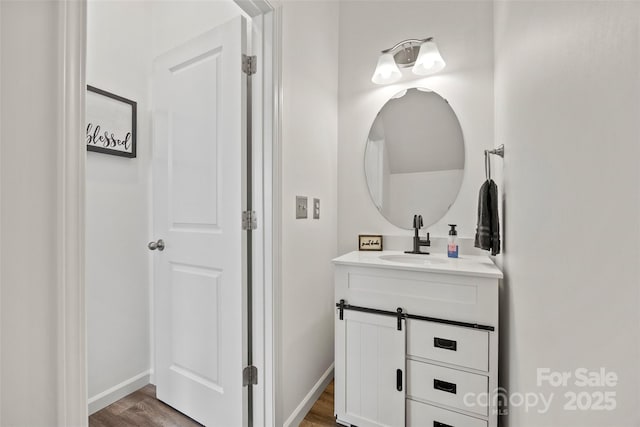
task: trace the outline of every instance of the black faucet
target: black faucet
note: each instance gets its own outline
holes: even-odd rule
[[[420,246],[430,246],[430,240],[428,232],[426,240],[421,240],[419,234],[419,230],[423,225],[423,220],[421,215],[414,215],[413,222],[413,226],[415,233],[413,239],[413,251],[405,251],[405,253],[410,254],[421,254],[428,255],[430,252],[424,252],[420,251]]]

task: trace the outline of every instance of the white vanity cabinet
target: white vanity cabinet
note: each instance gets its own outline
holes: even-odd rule
[[[497,427],[497,410],[495,397],[498,386],[498,291],[502,274],[489,258],[484,256],[464,256],[458,259],[449,259],[444,256],[404,256],[399,252],[353,252],[335,259],[335,292],[336,304],[335,331],[335,413],[339,424],[363,427],[385,426],[438,427]]]

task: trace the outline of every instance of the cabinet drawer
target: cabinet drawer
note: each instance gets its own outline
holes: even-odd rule
[[[407,350],[408,355],[420,357],[471,368],[488,372],[489,358],[489,332],[419,320],[407,319],[407,331],[408,335]]]
[[[407,415],[406,419],[407,423],[407,427],[487,427],[487,421],[480,419],[419,402],[407,399]]]
[[[488,376],[470,373],[407,359],[407,395],[422,400],[426,400],[487,416],[488,412],[487,402],[489,397],[477,399],[481,393],[488,393]],[[466,394],[470,395],[465,399]],[[483,402],[482,406],[478,401]]]

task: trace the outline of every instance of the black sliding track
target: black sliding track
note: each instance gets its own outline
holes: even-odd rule
[[[352,305],[346,304],[345,300],[342,299],[336,306],[339,310],[339,316],[340,320],[343,320],[343,310],[349,310],[396,317],[399,319],[398,328],[399,330],[401,328],[400,323],[400,318],[420,320],[468,328],[480,330],[495,331],[495,327],[474,323],[462,322],[425,316],[415,315],[403,312],[403,311],[400,307],[395,311],[390,311]]]

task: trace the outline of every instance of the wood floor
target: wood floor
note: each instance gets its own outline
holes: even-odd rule
[[[148,385],[143,388],[92,414],[89,418],[89,427],[152,427],[156,426],[169,427],[197,427],[201,425],[178,411],[156,399],[155,385]]]
[[[336,423],[334,412],[334,381],[331,382],[319,398],[301,423],[299,427],[311,427],[340,426],[340,424]]]
[[[89,418],[89,427],[153,427],[157,426],[168,427],[197,427],[202,425],[156,399],[155,386],[148,385],[93,414]],[[340,426],[336,422],[333,414],[334,408],[334,385],[333,380],[319,398],[300,425],[300,427],[311,427]]]

